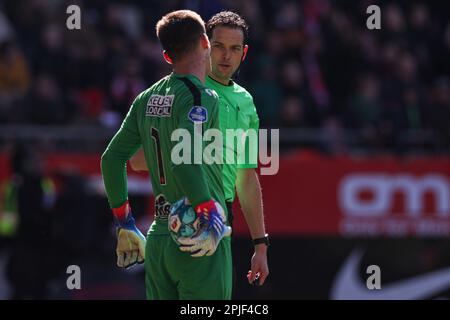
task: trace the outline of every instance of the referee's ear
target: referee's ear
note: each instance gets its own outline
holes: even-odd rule
[[[243,51],[243,53],[241,61],[242,63],[245,59],[248,51],[248,45],[245,45]]]

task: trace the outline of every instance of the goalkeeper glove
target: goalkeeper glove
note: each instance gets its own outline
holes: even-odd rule
[[[122,268],[127,268],[137,263],[143,263],[145,256],[145,248],[146,240],[144,236],[135,225],[135,221],[132,215],[131,209],[128,200],[120,207],[111,209],[113,210],[115,224],[117,228],[117,245],[116,249],[117,259],[117,265]]]
[[[181,237],[177,240],[180,244],[180,251],[190,252],[192,257],[211,256],[215,252],[220,241],[223,237],[231,235],[232,228],[226,225],[225,226],[226,217],[223,209],[217,201],[210,200],[199,205],[195,208],[196,213],[200,220],[203,230],[201,230],[197,236],[191,238]]]

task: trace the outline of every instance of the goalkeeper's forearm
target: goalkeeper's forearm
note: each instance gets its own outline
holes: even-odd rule
[[[103,154],[101,160],[101,165],[102,175],[106,193],[110,207],[111,208],[115,208],[119,207],[127,200],[128,196],[127,186],[126,163],[126,159],[120,156],[110,149],[107,149]]]

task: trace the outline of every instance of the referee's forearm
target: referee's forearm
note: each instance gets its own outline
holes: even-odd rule
[[[250,233],[253,239],[262,237],[266,234],[265,230],[263,210],[262,194],[260,184],[258,178],[254,169],[238,169],[238,174],[236,184],[237,193],[245,219],[247,223]]]

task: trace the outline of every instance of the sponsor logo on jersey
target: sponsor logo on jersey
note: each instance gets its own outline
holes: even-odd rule
[[[168,219],[169,214],[171,209],[172,204],[168,202],[163,194],[159,194],[155,199],[155,218],[162,219]]]
[[[203,123],[207,121],[208,119],[207,110],[205,107],[201,106],[196,106],[192,107],[188,114],[188,118],[193,122],[196,123]]]
[[[172,106],[174,99],[174,95],[169,95],[165,96],[153,94],[149,99],[147,104],[146,115],[146,116],[159,117],[170,117],[171,115]]]

